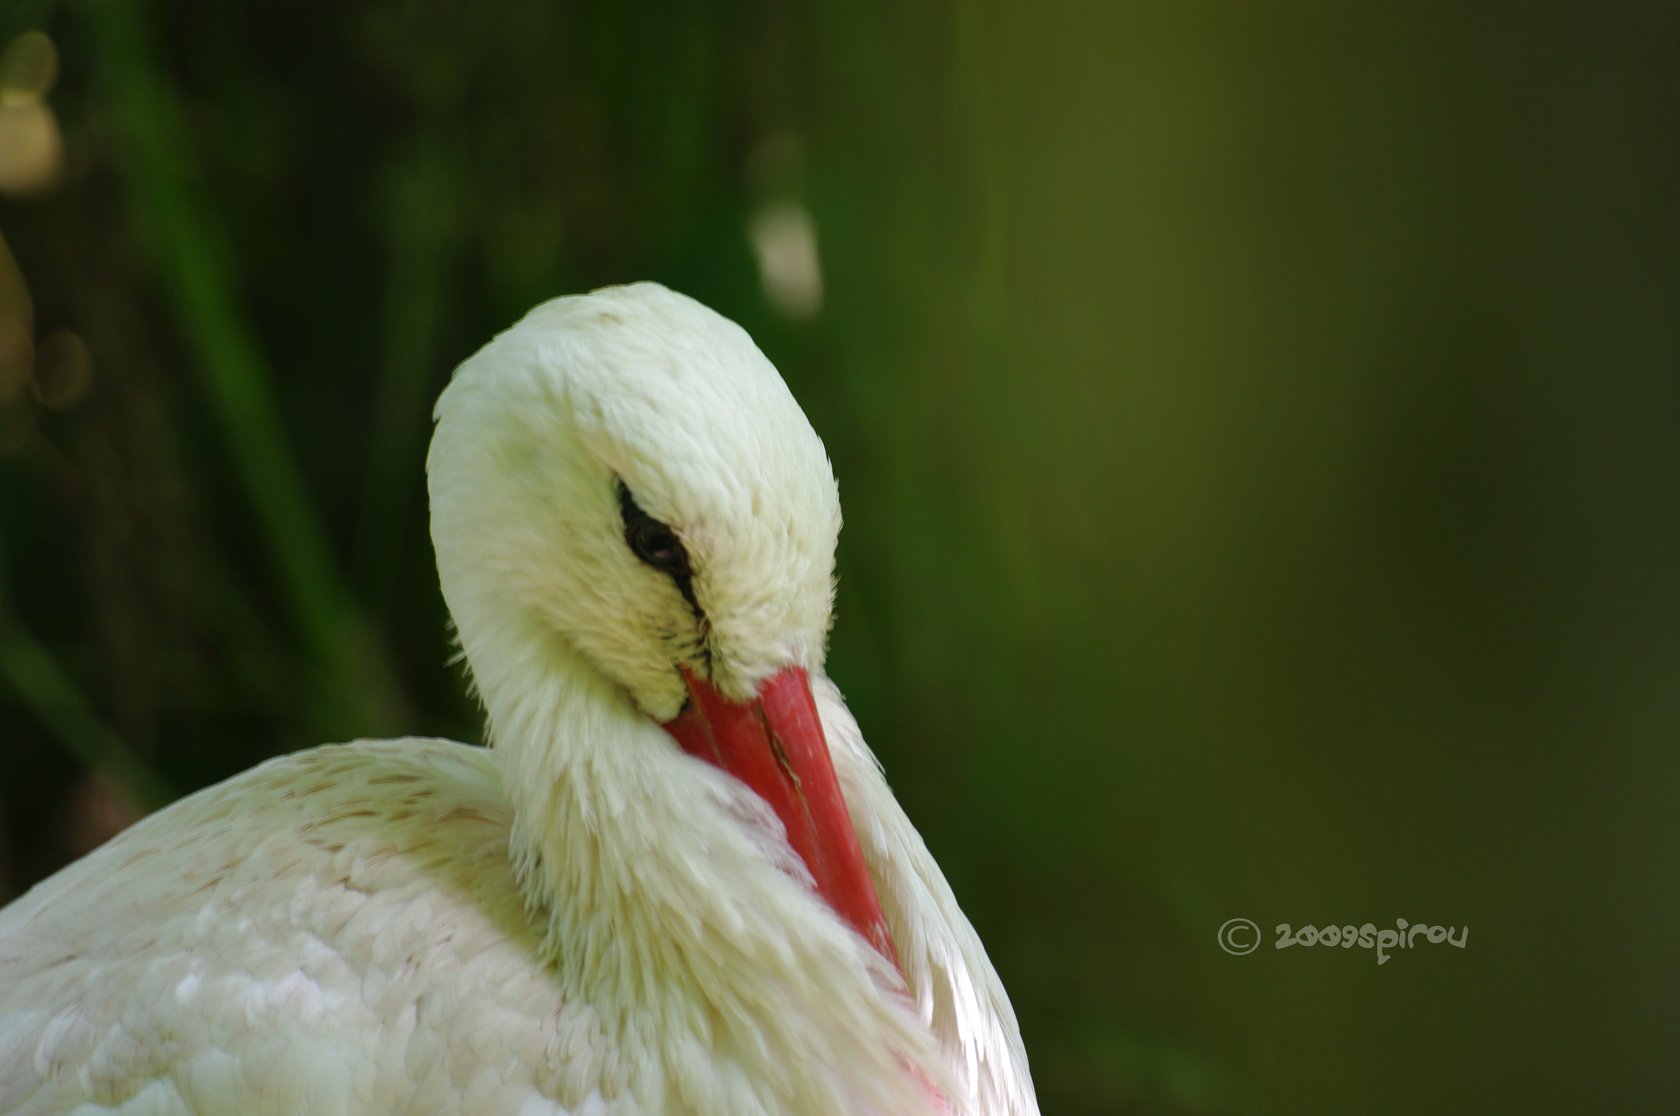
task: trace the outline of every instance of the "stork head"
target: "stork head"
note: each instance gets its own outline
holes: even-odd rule
[[[533,627],[670,734],[683,748],[740,778],[776,812],[823,896],[847,921],[891,956],[892,949],[831,765],[807,676],[821,667],[832,606],[834,549],[841,521],[836,486],[823,446],[772,365],[738,326],[694,301],[650,282],[546,302],[463,364],[440,400],[428,466],[433,536],[444,593],[481,690],[493,707],[495,653],[530,646]]]
[[[477,625],[534,619],[562,638],[657,722],[674,719],[687,700],[684,672],[708,681],[727,699],[745,700],[784,667],[820,668],[831,614],[834,548],[840,524],[838,493],[824,448],[773,366],[740,327],[695,301],[650,282],[545,302],[463,364],[440,400],[429,463],[433,534],[445,596],[471,656]]]

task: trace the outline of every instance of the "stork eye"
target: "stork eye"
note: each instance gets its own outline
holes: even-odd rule
[[[674,576],[683,576],[689,573],[688,557],[682,542],[669,526],[651,516],[638,506],[625,484],[621,480],[618,484],[618,494],[626,542],[637,558],[648,565]]]
[[[649,516],[626,523],[626,538],[632,550],[641,561],[663,570],[676,570],[684,564],[684,551],[681,543],[669,527]]]

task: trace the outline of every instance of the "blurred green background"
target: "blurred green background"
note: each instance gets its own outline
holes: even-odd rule
[[[847,512],[831,670],[985,940],[1018,1008],[1043,1106],[1049,1113],[1658,1112],[1680,1103],[1680,756],[1680,173],[1680,10],[1673,4],[1574,6],[931,3],[175,2],[8,0],[0,13],[0,712],[0,899],[16,893],[148,807],[291,748],[362,734],[478,734],[448,649],[426,534],[422,468],[431,402],[455,364],[540,299],[637,277],[664,280],[742,322],[782,370],[832,453]],[[1393,923],[1469,926],[1466,948],[1420,945],[1379,965],[1367,949],[1274,949],[1274,925]],[[1260,924],[1261,949],[1229,957],[1215,934],[1233,916]]]

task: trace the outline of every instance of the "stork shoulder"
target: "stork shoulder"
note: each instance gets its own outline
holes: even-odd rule
[[[566,997],[541,959],[539,932],[525,909],[506,855],[510,819],[491,752],[446,741],[408,739],[327,746],[277,758],[150,816],[0,911],[0,1112],[62,1112],[90,1102],[120,1112],[295,1112],[378,1111],[474,1098],[473,1112],[611,1111],[612,1082],[601,1080],[603,1029],[587,1005]]]

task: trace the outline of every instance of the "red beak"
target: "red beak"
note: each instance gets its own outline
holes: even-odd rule
[[[678,717],[664,726],[686,752],[710,762],[744,782],[772,808],[783,823],[789,843],[809,869],[820,895],[841,917],[897,966],[896,953],[838,783],[805,670],[789,667],[765,682],[754,699],[741,703],[727,700],[707,681],[683,669],[691,700]]]

